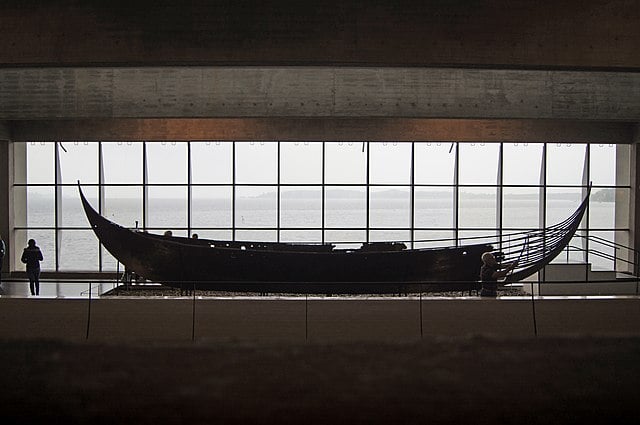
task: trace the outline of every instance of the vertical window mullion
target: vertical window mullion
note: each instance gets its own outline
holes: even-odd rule
[[[587,143],[585,148],[586,150],[584,159],[583,170],[583,176],[582,183],[583,187],[582,192],[582,199],[584,199],[587,190],[585,186],[588,186],[591,177],[590,166],[590,159],[591,153],[590,144]],[[585,217],[584,219],[586,224],[584,232],[584,238],[582,239],[584,250],[583,258],[585,262],[589,262],[589,246],[590,212],[590,207],[587,203],[587,207],[585,213]]]
[[[368,140],[366,143],[367,152],[366,153],[366,242],[369,243],[370,239],[370,143]]]
[[[454,237],[456,246],[460,245],[459,244],[459,173],[459,142],[452,142],[452,148],[455,148],[454,171],[453,211]]]
[[[539,227],[542,229],[546,229],[547,201],[547,150],[548,144],[544,143],[543,145],[540,174],[539,204]],[[538,271],[538,283],[545,280],[545,268]],[[543,237],[543,252],[546,253],[546,231]],[[538,286],[538,292],[540,295],[540,286]]]
[[[279,140],[277,143],[277,204],[276,206],[277,210],[276,223],[277,227],[276,231],[277,237],[277,241],[279,244],[281,237],[281,185],[281,143]]]
[[[61,203],[62,199],[61,194],[62,187],[60,186],[61,182],[60,155],[59,157],[59,142],[55,142],[54,147],[54,223],[55,227],[54,232],[54,240],[55,262],[55,271],[58,272],[59,270],[60,257],[61,239],[62,235],[60,230],[61,218],[60,216],[61,212]]]
[[[102,142],[98,142],[98,204],[99,214],[102,215],[104,214],[104,191],[103,187],[104,181],[104,170],[103,161]],[[102,272],[103,270],[102,245],[98,240],[98,270]]]
[[[411,158],[410,191],[410,243],[411,249],[414,249],[415,243],[415,143],[413,140],[411,143]]]
[[[191,148],[191,141],[187,141],[187,219],[188,237],[192,237],[192,171]]]
[[[236,141],[233,141],[232,144],[232,200],[232,241],[235,241],[236,237]]]
[[[501,141],[499,149],[497,184],[497,213],[496,222],[499,240],[500,249],[502,252],[503,246],[503,211],[504,207],[503,194],[504,194],[503,187],[504,182],[503,175],[504,144]]]
[[[542,229],[546,228],[546,202],[547,180],[546,176],[547,174],[547,143],[544,143],[542,153],[540,176],[539,206],[539,227]]]
[[[142,219],[143,223],[142,228],[146,231],[148,224],[148,169],[147,146],[147,142],[143,140],[142,151],[142,162],[143,172],[142,179],[143,190],[142,209],[143,215]]]
[[[325,242],[325,201],[326,189],[325,184],[326,160],[326,143],[324,140],[322,143],[322,177],[321,184],[322,184],[321,189],[321,206],[322,210],[321,215],[321,225],[322,229],[321,233],[322,233],[321,240],[323,245]]]

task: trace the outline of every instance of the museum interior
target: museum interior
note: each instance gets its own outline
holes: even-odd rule
[[[259,423],[369,423],[406,421],[505,423],[632,422],[640,351],[640,208],[640,6],[636,0],[537,2],[524,0],[276,1],[48,1],[4,1],[0,7],[0,236],[4,247],[0,271],[0,353],[9,369],[0,382],[8,389],[6,413],[11,420],[133,421]],[[490,251],[504,271],[495,292],[486,296],[481,267]],[[32,239],[40,249],[41,261],[27,262]],[[39,265],[39,285],[32,281]]]

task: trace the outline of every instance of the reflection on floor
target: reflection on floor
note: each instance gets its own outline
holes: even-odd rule
[[[56,280],[44,279],[40,281],[40,292],[38,298],[82,298],[97,297],[113,289],[117,286],[117,282],[113,280],[73,280],[69,279],[61,280]],[[3,279],[0,288],[0,295],[3,297],[13,297],[20,298],[31,297],[29,286],[29,282],[25,280],[9,279]]]

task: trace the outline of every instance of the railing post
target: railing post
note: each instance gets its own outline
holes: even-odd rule
[[[92,295],[92,291],[91,282],[89,282],[88,297],[88,308],[87,317],[86,334],[85,339],[87,340],[89,339],[90,327],[91,311]]]
[[[423,338],[423,315],[422,296],[422,283],[420,286],[419,306],[421,307],[419,308],[420,314],[420,334],[422,340]]]
[[[533,284],[534,284],[532,279],[531,284],[531,297],[532,311],[532,315],[534,331],[534,336],[537,337],[537,322],[536,318],[535,301],[534,291]],[[540,274],[538,274],[538,286],[539,296],[540,294]]]
[[[196,297],[195,282],[193,283],[192,294],[193,294],[192,301],[192,342],[196,341],[195,340],[195,332],[196,312]]]

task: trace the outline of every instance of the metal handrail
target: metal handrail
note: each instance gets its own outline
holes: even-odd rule
[[[598,242],[604,244],[602,245],[606,245],[604,242],[610,243],[612,248],[613,247],[623,248],[636,253],[640,253],[640,251],[628,246],[615,242],[608,240],[598,236],[592,235],[587,236],[585,235],[575,235],[575,236],[583,238],[592,239],[596,240]],[[605,241],[603,242],[599,242],[601,241]]]
[[[612,248],[616,250],[625,249],[629,249],[629,248],[606,239],[595,236],[577,235],[574,236],[584,239],[588,241],[592,241],[592,240],[596,243]]]
[[[80,295],[86,295],[93,292],[94,291],[92,290],[99,289],[101,285],[100,284],[94,285],[96,286],[91,286],[91,283],[89,288],[85,290],[80,292]],[[99,293],[96,295],[100,295]]]
[[[598,250],[588,249],[583,248],[571,245],[569,245],[565,248],[567,251],[580,252],[588,252],[589,254],[593,254],[602,258],[614,261],[619,260],[626,263],[630,264],[634,264],[634,262],[629,261],[607,253]]]

